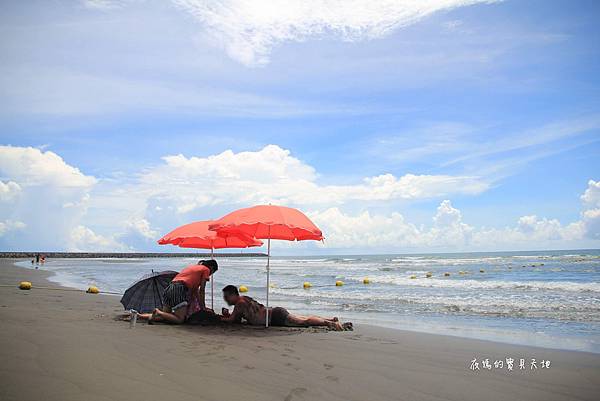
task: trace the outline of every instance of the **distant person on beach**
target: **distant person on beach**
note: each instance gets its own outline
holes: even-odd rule
[[[38,252],[35,257],[35,262],[36,264],[40,262],[40,255]]]
[[[200,310],[207,310],[205,302],[205,286],[211,275],[215,273],[218,269],[218,263],[214,260],[201,260],[195,265],[189,265],[173,278],[172,282],[165,289],[163,294],[164,298],[164,304],[162,310],[157,308],[152,314],[139,314],[142,319],[147,318],[150,323],[163,321],[169,323],[176,324],[180,324],[184,323],[188,314],[188,307],[198,302]]]
[[[237,287],[232,285],[229,285],[223,288],[223,297],[227,304],[235,307],[231,314],[224,308],[221,321],[231,323],[238,323],[245,319],[249,325],[265,325],[267,308],[252,298],[247,296],[240,296]],[[352,323],[347,323],[342,325],[336,317],[328,319],[316,316],[302,316],[292,314],[284,308],[280,307],[269,308],[269,325],[274,326],[299,327],[305,327],[324,326],[339,331],[352,329]]]

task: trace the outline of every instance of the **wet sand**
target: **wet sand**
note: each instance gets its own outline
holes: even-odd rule
[[[355,400],[359,401],[398,400],[416,401],[421,400],[596,400],[600,391],[600,354],[545,349],[363,326],[358,326],[355,331],[343,333],[275,328],[172,326],[139,324],[132,330],[128,323],[114,320],[114,316],[123,311],[117,296],[93,295],[78,291],[35,289],[36,285],[61,288],[47,281],[48,272],[15,267],[12,260],[0,260],[0,308],[1,330],[0,399],[5,400],[249,400]],[[492,361],[510,358],[526,358],[528,369],[509,371],[505,368],[474,371],[469,369],[471,359]],[[551,361],[550,369],[529,370],[532,358]],[[17,285],[23,280],[31,281],[35,287],[29,291],[18,290]]]

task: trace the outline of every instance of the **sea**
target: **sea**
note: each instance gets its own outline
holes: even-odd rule
[[[351,321],[356,325],[366,324],[419,332],[442,334],[517,344],[600,353],[600,250],[386,255],[314,256],[298,257],[271,257],[271,272],[270,305],[286,307],[295,314],[334,316]],[[40,268],[54,273],[50,280],[65,286],[83,289],[95,284],[101,291],[121,293],[133,282],[150,271],[177,270],[198,261],[192,258],[155,258],[121,259],[50,259]],[[237,258],[217,258],[220,267],[214,278],[214,309],[219,311],[226,306],[220,296],[220,289],[227,284],[248,287],[248,295],[264,303],[266,296],[266,258]],[[25,268],[34,268],[29,261],[16,263]],[[210,285],[207,289],[207,305],[211,304]],[[305,289],[304,283],[310,283],[312,287]],[[336,287],[336,281],[344,284]]]

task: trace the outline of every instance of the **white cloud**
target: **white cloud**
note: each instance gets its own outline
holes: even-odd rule
[[[128,221],[125,228],[148,239],[156,239],[158,235],[157,231],[152,229],[148,220],[141,218],[143,219],[137,219]]]
[[[540,236],[544,238],[557,239],[561,239],[561,231],[562,227],[559,221],[555,219],[550,220],[545,218],[540,220],[536,215],[522,216],[518,221],[517,230],[525,234],[530,235]]]
[[[585,234],[582,221],[578,221],[564,225],[555,219],[539,218],[534,215],[530,215],[519,218],[515,227],[508,227],[501,229],[488,229],[482,228],[474,231],[471,242],[464,245],[480,249],[521,249],[525,248],[542,249],[568,248],[579,243],[584,239]]]
[[[581,199],[587,206],[592,207],[600,207],[600,181],[588,180],[588,187],[584,193],[581,197]]]
[[[426,199],[452,194],[477,194],[487,189],[488,185],[477,177],[438,175],[421,175],[407,174],[399,178],[389,174],[365,178],[361,183],[353,185],[319,185],[315,169],[292,156],[289,151],[274,145],[269,145],[258,151],[234,153],[230,151],[204,158],[179,155],[163,157],[164,164],[147,170],[142,176],[140,190],[166,200],[182,214],[203,207],[225,204],[273,203],[295,205],[342,204],[351,201],[384,201],[403,199]]]
[[[148,249],[157,243],[155,242],[160,236],[159,232],[153,229],[149,221],[144,218],[132,218],[126,222],[126,223],[122,233],[118,234],[116,238],[120,242],[125,244],[133,249],[139,250]]]
[[[25,223],[18,221],[9,220],[2,221],[0,221],[0,237],[4,235],[6,233],[13,230],[21,230],[25,228],[26,227]]]
[[[433,218],[431,227],[419,227],[408,222],[400,213],[394,212],[389,215],[375,215],[367,211],[353,215],[344,213],[338,208],[331,208],[321,212],[313,212],[308,215],[326,234],[325,246],[331,248],[344,248],[357,250],[385,250],[389,252],[432,251],[497,250],[511,250],[530,247],[534,248],[553,247],[574,243],[584,238],[584,220],[565,225],[554,219],[539,218],[533,215],[520,217],[515,226],[501,229],[487,229],[483,227],[477,228],[463,222],[461,212],[452,206],[451,201],[445,200],[440,203]],[[600,226],[600,211],[594,211],[593,222],[597,233]],[[598,235],[593,239],[600,239]]]
[[[399,178],[397,178],[391,174],[385,174],[380,176],[365,178],[365,185],[349,187],[335,187],[346,196],[360,200],[381,200],[404,199],[420,199],[437,197],[449,194],[475,194],[480,193],[488,189],[488,184],[478,177],[468,176],[430,175],[421,175],[407,174]]]
[[[326,37],[334,37],[344,41],[371,40],[387,36],[396,29],[412,24],[438,11],[484,2],[480,0],[433,0],[411,1],[388,0],[380,1],[356,0],[296,0],[275,2],[269,1],[233,0],[217,2],[209,2],[201,0],[173,0],[177,5],[194,16],[219,46],[223,47],[230,57],[248,66],[265,64],[269,62],[269,55],[274,47],[284,42],[298,42]]]
[[[325,246],[335,248],[345,248],[364,249],[368,248],[401,250],[421,248],[444,248],[461,247],[470,241],[470,237],[474,228],[462,222],[462,217],[460,211],[454,208],[449,200],[445,200],[440,203],[433,219],[433,224],[431,228],[420,227],[408,222],[400,213],[394,212],[389,215],[373,215],[368,210],[355,215],[344,214],[339,208],[330,208],[322,212],[314,212],[309,214],[310,218],[322,229],[326,236]]]
[[[372,215],[368,210],[355,215],[349,215],[334,207],[321,212],[308,213],[314,223],[322,229],[325,234],[325,246],[332,248],[380,248],[391,247],[398,248],[419,246],[421,231],[415,226],[406,222],[403,216],[396,212],[388,216]]]
[[[270,145],[260,150],[236,153],[229,151],[206,157],[166,156],[159,165],[146,169],[130,184],[117,186],[106,181],[95,191],[97,180],[68,164],[56,153],[30,148],[0,147],[0,195],[11,200],[0,204],[0,245],[7,249],[21,249],[25,246],[37,248],[78,251],[152,250],[161,231],[200,217],[214,218],[237,207],[267,202],[296,206],[306,211],[326,235],[325,247],[369,251],[448,251],[537,248],[583,243],[600,239],[600,184],[592,179],[581,197],[583,205],[581,219],[566,225],[557,220],[530,215],[521,217],[512,227],[496,228],[476,227],[465,222],[461,211],[448,200],[441,201],[429,225],[417,226],[398,212],[374,212],[382,206],[391,211],[397,201],[438,198],[458,194],[476,194],[486,189],[488,185],[474,177],[436,176],[408,174],[398,177],[388,174],[365,178],[355,184],[343,185],[322,184],[317,170],[278,146]]]
[[[511,227],[492,229],[470,225],[463,221],[463,214],[447,199],[440,203],[428,227],[416,226],[399,213],[382,214],[372,212],[372,206],[385,205],[388,210],[395,201],[428,199],[460,194],[477,194],[487,189],[487,184],[475,177],[433,176],[407,174],[401,177],[386,174],[366,178],[353,185],[326,185],[319,182],[321,178],[315,168],[294,157],[289,151],[275,145],[269,145],[258,151],[236,152],[228,151],[206,157],[167,156],[163,158],[163,163],[145,170],[137,184],[123,190],[123,195],[136,198],[130,213],[138,215],[118,239],[134,247],[144,249],[157,238],[155,227],[165,230],[194,218],[214,218],[237,207],[261,203],[269,203],[295,206],[310,212],[310,216],[326,233],[326,247],[383,250],[429,249],[433,250],[506,249],[551,246],[562,243],[575,243],[595,236],[588,234],[597,231],[596,213],[586,211],[581,220],[565,225],[554,219],[541,218],[534,215],[523,216]],[[592,199],[596,182],[592,182],[582,199]],[[356,213],[346,211],[359,209],[363,211]]]
[[[0,231],[2,247],[13,249],[37,249],[80,251],[119,251],[131,249],[120,241],[121,237],[132,239],[141,237],[148,241],[158,235],[151,229],[148,221],[142,218],[134,218],[137,214],[131,213],[126,220],[111,219],[110,214],[119,209],[119,203],[104,202],[99,206],[108,212],[108,219],[103,222],[102,226],[107,235],[96,232],[96,227],[89,227],[83,223],[88,219],[88,207],[95,195],[93,191],[98,182],[96,178],[83,173],[77,168],[67,163],[58,155],[51,151],[42,151],[36,148],[26,147],[0,146],[0,177],[9,178],[7,182],[0,181],[0,199],[11,198],[11,202],[1,202],[0,209]]]
[[[440,203],[433,218],[431,227],[418,227],[408,222],[400,213],[394,212],[389,215],[375,215],[366,210],[355,215],[343,213],[339,208],[331,208],[321,212],[317,211],[310,213],[310,217],[322,229],[326,236],[325,246],[333,248],[364,249],[373,248],[401,251],[420,250],[443,250],[447,251],[537,248],[553,248],[575,244],[585,239],[600,240],[600,208],[585,208],[581,220],[566,225],[555,219],[541,218],[535,215],[521,216],[514,226],[498,229],[478,228],[464,223],[460,210],[454,208],[449,200],[445,200]],[[586,191],[581,197],[586,207],[599,205],[600,195],[598,182],[590,180]]]
[[[588,187],[581,197],[582,200],[586,209],[582,213],[582,224],[586,237],[593,239],[600,239],[600,181],[588,180]]]
[[[462,224],[462,216],[459,210],[454,208],[449,200],[443,200],[437,209],[437,212],[433,219],[435,226],[440,227],[447,227],[454,226]]]
[[[37,148],[26,147],[0,146],[0,171],[2,176],[9,177],[21,186],[50,185],[58,187],[73,188],[88,188],[94,185],[97,180],[93,177],[84,175],[80,170],[65,163],[63,159],[55,153],[50,151],[43,152]]]
[[[84,252],[88,251],[93,252],[99,252],[103,251],[108,252],[128,251],[129,249],[111,237],[107,237],[97,234],[89,228],[82,225],[78,225],[71,230],[67,250],[71,252]]]
[[[582,220],[586,236],[593,239],[600,239],[600,207],[599,208],[587,210],[582,213]]]
[[[491,3],[495,0],[387,0],[379,1],[357,0],[296,0],[278,1],[256,0],[227,0],[217,1],[195,0],[171,0],[177,7],[193,16],[201,25],[204,33],[213,44],[225,50],[231,58],[247,66],[263,65],[269,62],[270,53],[277,45],[288,42],[299,42],[330,37],[349,42],[382,38],[399,28],[413,24],[436,12],[479,3]],[[84,4],[89,8],[107,10],[121,7],[132,1],[114,0],[84,0]]]
[[[9,201],[14,199],[21,191],[21,187],[17,183],[13,181],[9,181],[5,183],[0,180],[0,201]]]
[[[85,213],[90,192],[96,182],[95,178],[84,174],[78,169],[68,164],[56,153],[29,147],[0,146],[0,176],[9,182],[0,184],[0,192],[3,198],[9,196],[13,200],[0,203],[0,220],[19,222],[23,225],[20,230],[5,230],[1,245],[15,249],[22,249],[35,244],[39,247],[49,249],[64,249],[69,240],[71,230],[78,225],[81,218]]]
[[[436,214],[433,218],[434,225],[430,232],[430,241],[433,246],[461,246],[466,243],[470,242],[474,228],[463,222],[461,213],[458,209],[454,208],[449,200],[443,200],[438,207]]]

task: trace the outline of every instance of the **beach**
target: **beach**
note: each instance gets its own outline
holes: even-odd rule
[[[2,355],[0,397],[4,400],[152,400],[167,399],[190,400],[455,400],[594,400],[600,392],[600,354],[547,349],[358,325],[354,332],[330,332],[271,328],[175,326],[137,324],[132,330],[127,323],[113,319],[123,310],[116,296],[87,294],[81,291],[36,289],[36,286],[62,288],[48,280],[48,272],[17,267],[9,259],[0,261],[0,316],[2,320]],[[494,360],[525,359],[527,366],[521,370],[516,363],[513,370],[493,366]],[[32,281],[34,288],[28,291],[19,290],[16,285],[23,280]],[[477,360],[479,370],[470,369],[473,358]],[[484,367],[485,358],[493,364],[489,370]],[[536,359],[537,369],[530,369],[531,360]],[[542,361],[551,361],[549,367],[540,367]]]
[[[432,254],[410,255],[350,255],[271,257],[271,303],[304,314],[339,317],[359,324],[531,346],[600,353],[600,251],[594,250],[566,251]],[[184,266],[197,263],[199,257],[145,257],[139,254],[128,258],[99,256],[94,258],[52,258],[41,268],[54,273],[49,279],[56,284],[85,290],[93,284],[105,292],[123,293],[130,284],[151,271],[179,270]],[[229,284],[248,287],[248,295],[264,303],[266,290],[265,258],[252,256],[231,258],[218,254],[219,269],[213,281],[215,291],[214,308],[218,310],[227,306],[220,297],[220,289]],[[29,260],[24,260],[17,265],[29,269],[33,267]],[[312,286],[308,289],[302,288],[305,281]]]

